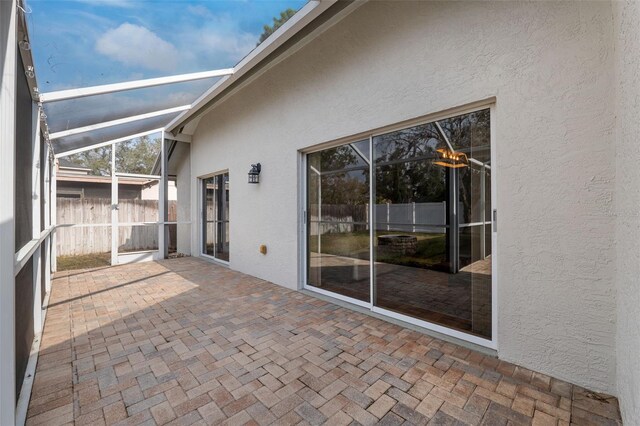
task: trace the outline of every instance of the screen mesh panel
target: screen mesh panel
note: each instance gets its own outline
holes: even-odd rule
[[[41,231],[45,229],[45,207],[46,209],[45,200],[45,163],[47,160],[45,157],[45,146],[44,142],[41,137],[39,141],[40,145],[40,151],[39,172],[38,177],[39,175],[40,196],[39,200],[40,208],[40,227]]]
[[[22,386],[34,336],[34,321],[33,308],[34,304],[33,261],[31,257],[15,278],[15,333],[16,367],[16,398],[18,398],[20,390]]]
[[[32,202],[32,156],[33,152],[32,145],[33,141],[32,116],[33,103],[31,97],[22,62],[18,60],[16,103],[16,148],[15,153],[16,157],[15,178],[15,246],[17,251],[32,239],[32,225],[33,221],[32,214],[33,207]]]
[[[50,132],[53,133],[152,112],[183,105],[190,105],[204,92],[214,84],[219,78],[215,78],[132,90],[46,103],[44,107]]]
[[[42,307],[46,296],[46,285],[47,275],[46,273],[48,256],[49,254],[46,248],[46,244],[42,244],[40,249],[41,251],[41,278],[40,282],[41,288],[41,299],[40,301]]]
[[[156,179],[132,178],[118,177],[118,253],[126,253],[153,250],[158,250],[158,236],[159,232],[157,223],[159,219],[159,205],[160,181]]]
[[[57,154],[73,150],[90,146],[97,144],[164,127],[168,123],[180,113],[172,113],[148,119],[137,121],[120,125],[69,136],[58,139],[52,141],[54,149]]]

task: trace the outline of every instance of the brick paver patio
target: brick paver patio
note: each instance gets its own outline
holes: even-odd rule
[[[484,424],[488,425],[527,424],[555,425],[580,424],[620,424],[616,398],[589,393],[585,389],[309,296],[193,258],[180,259],[56,274],[29,411],[27,424],[222,424],[387,424]]]

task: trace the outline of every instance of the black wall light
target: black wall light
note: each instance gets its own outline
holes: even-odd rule
[[[262,164],[258,163],[256,164],[252,164],[251,167],[250,171],[248,173],[248,183],[253,184],[258,184],[259,182],[259,177],[261,170],[261,165]]]

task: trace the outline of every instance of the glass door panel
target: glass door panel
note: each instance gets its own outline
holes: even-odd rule
[[[203,208],[202,215],[202,253],[220,260],[229,261],[229,173],[224,173],[207,178],[202,179],[202,204]]]
[[[490,221],[486,214],[486,203],[491,201],[485,188],[490,187],[490,162],[489,111],[485,110],[374,137],[375,179],[374,197],[375,203],[374,262],[374,305],[423,320],[491,339],[491,282]],[[466,161],[442,161],[442,152],[466,155]]]
[[[202,179],[202,183],[203,213],[202,211],[203,220],[202,233],[203,231],[202,244],[202,253],[214,257],[214,228],[214,192],[213,177]]]
[[[309,154],[307,160],[307,202],[308,222],[307,243],[308,285],[345,296],[367,302],[370,300],[370,270],[369,259],[370,255],[369,216],[369,140],[354,143]]]

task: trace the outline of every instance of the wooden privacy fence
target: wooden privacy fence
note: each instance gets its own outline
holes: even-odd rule
[[[111,199],[101,198],[86,198],[82,199],[68,198],[58,198],[56,215],[58,227],[56,231],[56,241],[57,255],[61,256],[70,255],[80,255],[111,252]],[[158,249],[158,225],[120,225],[118,231],[118,252],[125,252]],[[146,222],[158,222],[158,200],[132,200],[119,200],[118,211],[119,223]],[[168,203],[168,221],[176,221],[177,202],[171,199]],[[174,246],[176,239],[176,226],[169,226],[169,247]],[[81,226],[65,227],[64,225],[83,225]]]

